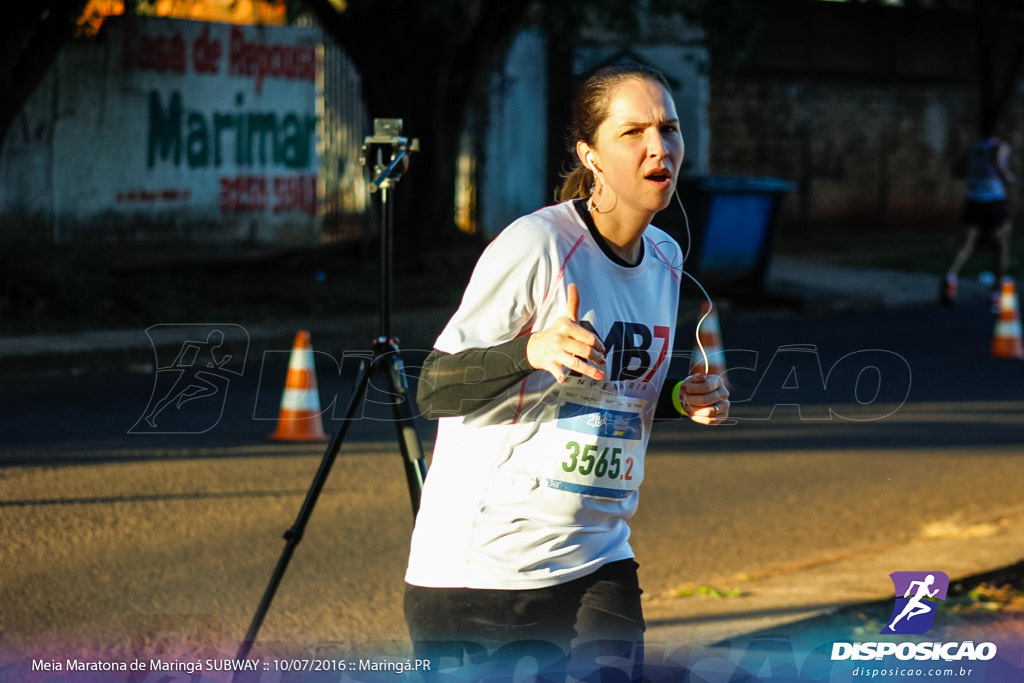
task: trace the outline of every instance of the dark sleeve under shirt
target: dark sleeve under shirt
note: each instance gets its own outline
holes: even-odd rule
[[[529,334],[492,347],[480,349],[475,348],[452,354],[443,353],[435,349],[428,356],[421,372],[417,394],[417,403],[422,415],[428,419],[435,419],[446,416],[464,416],[485,405],[536,370],[528,362],[526,352]],[[627,263],[613,251],[596,227],[583,199],[572,203],[594,240],[610,260],[624,267],[635,267],[636,264]],[[672,420],[684,417],[672,405],[671,392],[679,380],[666,378],[655,412],[654,420]]]
[[[434,350],[426,358],[418,380],[417,403],[422,416],[431,420],[449,416],[465,416],[489,403],[536,370],[529,363],[526,352],[529,334],[492,347],[480,349],[475,348],[452,354]],[[682,419],[682,415],[672,405],[671,394],[679,379],[666,379],[655,410],[655,420]]]

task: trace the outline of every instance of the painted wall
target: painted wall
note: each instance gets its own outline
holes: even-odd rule
[[[317,38],[313,28],[240,26],[162,19],[110,22],[96,41],[76,43],[65,50],[10,132],[0,159],[0,212],[9,216],[32,215],[51,225],[55,239],[153,239],[250,240],[305,244],[318,240],[318,173],[316,96]]]

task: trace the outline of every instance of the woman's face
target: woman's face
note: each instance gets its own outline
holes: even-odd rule
[[[619,85],[611,94],[607,117],[598,129],[593,149],[593,163],[603,176],[611,193],[612,209],[650,215],[646,220],[667,206],[673,194],[684,155],[684,145],[674,104],[668,92],[659,84],[643,78],[633,78]]]

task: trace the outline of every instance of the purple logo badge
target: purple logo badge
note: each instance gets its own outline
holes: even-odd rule
[[[889,574],[894,586],[896,600],[889,623],[880,633],[885,634],[923,634],[933,626],[938,603],[946,598],[950,579],[945,573],[938,571],[901,571]]]

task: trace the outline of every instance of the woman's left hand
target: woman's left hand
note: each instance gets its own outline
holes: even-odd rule
[[[730,406],[728,398],[730,393],[722,377],[714,374],[708,375],[698,373],[687,377],[680,388],[680,403],[693,421],[707,425],[720,424],[728,417]]]

